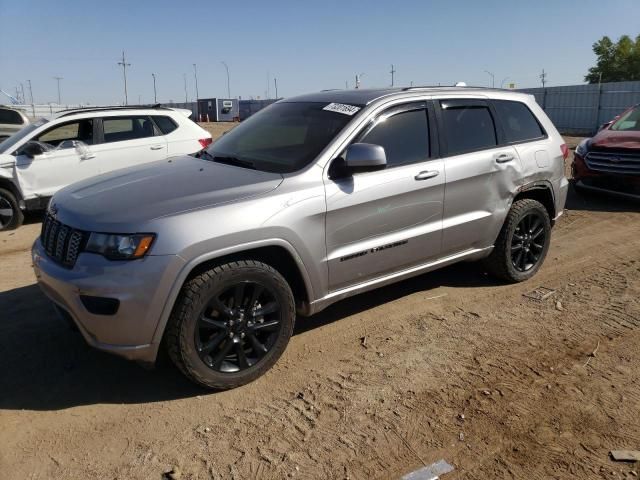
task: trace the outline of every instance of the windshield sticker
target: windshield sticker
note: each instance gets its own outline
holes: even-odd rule
[[[322,109],[322,110],[335,112],[340,113],[347,115],[352,116],[360,110],[360,107],[345,104],[335,103],[330,103]]]

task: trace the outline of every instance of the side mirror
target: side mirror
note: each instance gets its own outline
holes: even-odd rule
[[[28,157],[33,158],[44,153],[44,147],[38,142],[34,142],[29,142],[21,148],[20,153]]]
[[[386,154],[384,148],[378,145],[363,143],[355,143],[348,146],[345,155],[345,167],[350,170],[355,171],[366,171],[383,169],[387,166]]]
[[[613,122],[613,121],[603,123],[598,129],[598,132],[610,126]]]

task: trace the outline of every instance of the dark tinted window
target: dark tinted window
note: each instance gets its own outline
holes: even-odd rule
[[[414,110],[396,114],[380,122],[370,131],[359,140],[359,142],[379,145],[385,148],[388,166],[424,161],[429,158],[429,140],[427,115],[425,110]]]
[[[0,124],[4,124],[19,125],[23,124],[23,120],[19,113],[13,110],[0,108]]]
[[[165,135],[173,131],[177,128],[177,124],[169,117],[165,116],[153,116],[153,119],[161,132]]]
[[[492,147],[497,145],[496,135],[494,123],[488,107],[479,105],[461,106],[448,106],[445,102],[441,102],[443,120],[448,151],[448,155],[452,155],[475,150],[479,150]]]
[[[494,100],[493,103],[505,134],[507,142],[519,142],[539,138],[545,135],[536,119],[532,113],[526,105],[520,102],[500,100]]]
[[[76,121],[67,123],[53,127],[38,136],[35,140],[55,146],[67,140],[77,140],[89,145],[93,144],[93,119],[83,119]]]
[[[106,143],[144,138],[154,136],[155,132],[153,123],[148,116],[125,116],[121,117],[104,117],[103,122],[104,140]]]
[[[215,158],[231,158],[250,163],[255,169],[281,173],[292,172],[300,169],[310,163],[345,126],[357,116],[334,111],[327,110],[328,103],[306,102],[292,102],[290,103],[276,103],[256,113],[213,143],[206,151]],[[351,106],[358,111],[360,106]]]

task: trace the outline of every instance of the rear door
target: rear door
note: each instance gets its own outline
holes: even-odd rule
[[[167,157],[167,143],[165,138],[148,115],[125,115],[121,116],[111,116],[99,118],[100,132],[99,143],[93,148],[100,173],[104,173],[119,169],[164,159]]]
[[[327,206],[326,223],[326,240],[329,269],[329,289],[336,290],[417,265],[439,256],[441,249],[441,234],[444,188],[444,162],[437,157],[435,137],[431,137],[429,126],[436,122],[426,102],[403,105],[385,111],[366,127],[356,141],[384,146],[387,157],[387,166],[384,170],[356,173],[327,180],[325,185]]]
[[[491,246],[496,239],[510,205],[512,195],[522,181],[522,166],[516,149],[510,145],[499,145],[502,134],[498,129],[494,111],[487,100],[474,98],[439,99],[436,105],[440,136],[440,144],[443,151],[447,179],[446,183],[443,219],[443,256],[471,249]]]

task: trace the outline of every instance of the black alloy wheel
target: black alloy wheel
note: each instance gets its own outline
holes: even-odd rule
[[[215,293],[201,313],[195,331],[195,347],[202,361],[210,368],[218,372],[229,373],[241,371],[254,365],[269,352],[277,340],[281,326],[281,313],[282,309],[274,292],[259,282],[243,281]]]
[[[511,259],[514,268],[520,272],[525,272],[535,267],[542,257],[543,252],[546,242],[546,234],[544,226],[544,220],[538,211],[530,211],[521,219],[513,233],[511,243]]]

